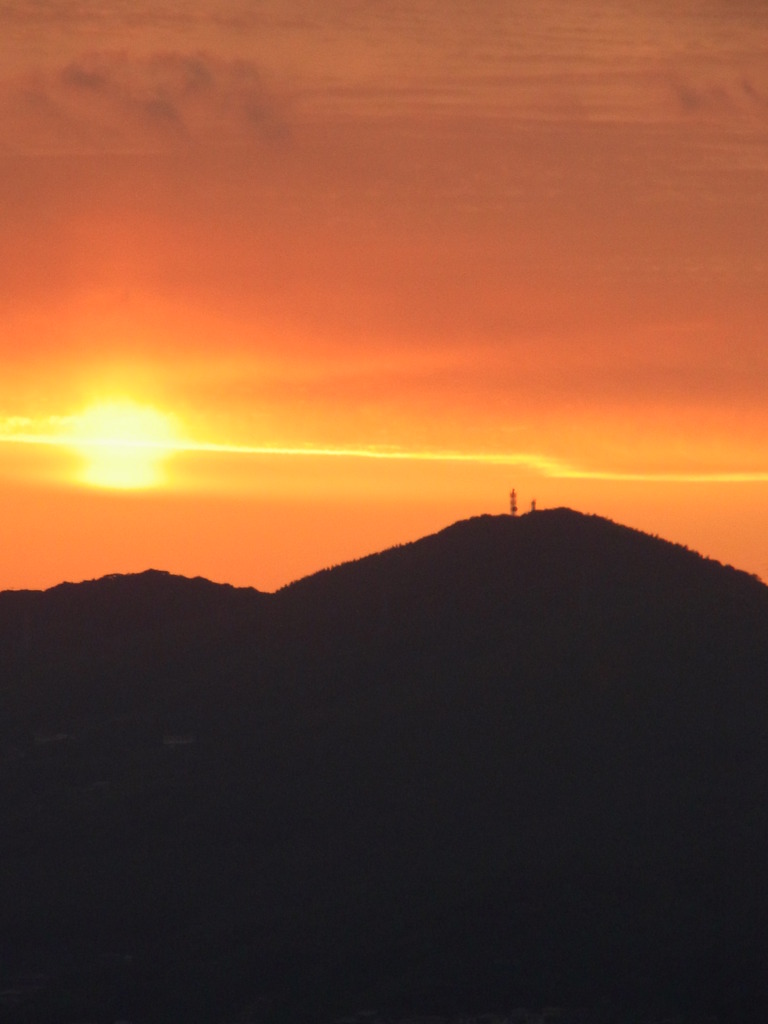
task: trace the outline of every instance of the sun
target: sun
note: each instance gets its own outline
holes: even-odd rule
[[[80,477],[81,481],[95,487],[111,489],[132,490],[156,487],[164,482],[164,463],[178,445],[179,435],[175,417],[149,406],[130,400],[113,400],[94,404],[72,419],[68,433],[67,443],[83,457],[84,464]]]

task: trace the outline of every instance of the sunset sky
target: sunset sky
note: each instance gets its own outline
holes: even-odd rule
[[[462,517],[505,511],[514,485],[521,507],[568,505],[659,534],[768,578],[768,4],[759,0],[139,0],[0,0],[0,486],[2,545],[0,588],[35,587],[152,567],[270,590],[311,571],[434,531]]]

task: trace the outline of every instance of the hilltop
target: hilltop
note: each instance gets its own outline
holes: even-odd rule
[[[1,804],[6,824],[0,844],[0,929],[5,987],[19,990],[17,1000],[0,998],[0,1021],[166,1020],[326,1020],[370,1006],[396,1014],[508,1011],[517,1006],[586,1007],[608,1019],[645,1020],[653,1014],[733,1022],[764,1017],[768,953],[768,898],[762,878],[768,853],[768,589],[756,579],[680,547],[593,516],[560,509],[462,521],[432,536],[307,577],[272,595],[152,572],[0,596]]]

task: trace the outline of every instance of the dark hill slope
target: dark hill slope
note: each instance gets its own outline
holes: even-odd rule
[[[429,1010],[503,1010],[524,1003],[597,1006],[736,1021],[765,1019],[768,903],[764,878],[768,849],[768,590],[756,580],[678,547],[597,518],[557,509],[520,517],[484,517],[457,524],[432,537],[315,575],[270,596],[152,575],[36,595],[0,595],[6,725],[1,800],[8,828],[0,846],[0,933],[8,937],[6,976],[42,964],[47,981],[0,1020],[177,1019],[220,1022],[257,1003],[251,1019],[321,1020],[370,1005]],[[23,602],[62,599],[57,612],[36,618],[35,644],[15,642]],[[45,708],[52,708],[43,738],[23,732]]]
[[[326,739],[322,794],[333,809],[341,792],[370,844],[390,848],[392,860],[377,883],[392,902],[416,900],[423,920],[433,911],[429,942],[445,941],[452,983],[500,993],[514,976],[537,980],[541,998],[550,990],[578,1000],[614,987],[641,1000],[654,994],[711,1005],[734,998],[747,971],[755,985],[765,964],[765,890],[757,881],[768,838],[766,775],[768,632],[768,592],[758,581],[680,548],[596,518],[559,510],[519,518],[488,517],[457,524],[435,536],[301,581],[279,594],[287,635],[302,638],[285,688],[297,687],[316,751],[320,736]]]
[[[188,682],[193,675],[203,675],[201,663],[217,663],[235,631],[256,630],[267,596],[254,590],[215,584],[201,578],[189,579],[154,570],[131,576],[115,575],[77,584],[64,583],[47,591],[0,591],[0,677],[4,682],[0,694],[5,719],[26,714],[39,730],[65,727],[81,715],[125,714],[133,708],[145,714],[149,696],[168,697],[175,682]]]

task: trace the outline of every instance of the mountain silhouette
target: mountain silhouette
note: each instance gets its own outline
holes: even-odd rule
[[[0,1022],[166,1021],[327,1021],[368,1009],[383,1015],[507,1013],[518,1007],[560,1006],[561,1021],[762,1021],[768,1009],[768,589],[757,579],[675,545],[594,516],[559,509],[462,521],[430,537],[315,574],[270,595],[152,571],[35,591],[0,592],[0,944]]]

